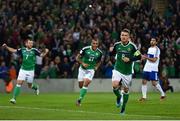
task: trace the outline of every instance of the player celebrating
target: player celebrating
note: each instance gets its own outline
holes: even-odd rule
[[[39,94],[39,86],[37,84],[33,83],[34,77],[34,72],[36,60],[36,55],[44,57],[48,52],[50,50],[46,49],[45,50],[45,51],[41,53],[37,50],[38,49],[33,48],[33,41],[29,38],[28,38],[25,43],[25,47],[17,49],[12,48],[8,46],[5,44],[2,45],[4,48],[13,53],[17,53],[18,55],[22,56],[22,63],[18,76],[16,86],[14,89],[13,94],[13,98],[9,101],[14,104],[16,103],[16,99],[20,92],[20,88],[25,80],[26,82],[27,80],[28,87],[34,90],[35,90],[37,95]]]
[[[81,106],[80,105],[82,101],[82,100],[86,94],[87,92],[88,87],[92,80],[95,72],[95,70],[97,70],[101,63],[102,53],[100,49],[98,48],[99,44],[99,40],[97,39],[92,39],[91,46],[84,47],[77,56],[76,59],[80,64],[78,76],[78,80],[80,89],[80,96],[76,103],[77,106]]]
[[[132,77],[132,71],[133,61],[139,60],[141,57],[140,51],[136,49],[138,48],[130,41],[130,31],[127,29],[123,29],[121,32],[120,39],[122,40],[119,42],[115,43],[113,47],[110,47],[110,50],[111,54],[115,54],[116,56],[116,60],[114,68],[112,77],[112,81],[113,91],[117,98],[116,103],[117,107],[120,107],[120,102],[122,96],[123,101],[120,113],[122,114],[126,113],[125,112],[126,103],[128,102],[129,94],[129,87],[131,83]],[[120,88],[124,89],[123,90],[122,95],[120,94],[119,89]]]
[[[148,50],[147,55],[142,55],[142,59],[146,59],[147,60],[144,67],[143,72],[142,89],[142,98],[138,100],[141,101],[145,101],[147,97],[147,81],[152,81],[152,85],[158,89],[160,91],[161,95],[160,100],[161,98],[161,100],[165,98],[165,94],[162,89],[160,85],[159,84],[158,82],[157,84],[158,78],[158,68],[160,57],[160,49],[156,46],[157,44],[157,42],[155,38],[152,38],[150,42],[151,47]]]

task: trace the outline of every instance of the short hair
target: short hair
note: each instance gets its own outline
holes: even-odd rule
[[[130,34],[130,30],[126,28],[125,27],[122,31],[122,32],[126,32],[126,33]]]
[[[32,34],[28,34],[27,37],[27,39],[33,41],[33,35]]]
[[[151,40],[153,40],[157,41],[158,40],[154,37],[152,37]]]
[[[92,38],[92,42],[93,40],[98,42],[99,44],[99,39],[97,38]]]

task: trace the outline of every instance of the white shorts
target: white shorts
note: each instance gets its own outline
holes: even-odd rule
[[[125,75],[116,70],[113,70],[112,81],[121,81],[122,85],[126,87],[129,87],[131,84],[132,78],[132,74],[128,75]]]
[[[20,69],[17,80],[21,80],[29,82],[27,83],[32,83],[34,79],[34,70],[28,71],[21,69]]]
[[[94,76],[95,71],[93,70],[95,69],[86,69],[88,70],[83,69],[80,67],[79,66],[78,80],[79,81],[83,81],[84,78],[86,78],[90,80],[92,80]]]

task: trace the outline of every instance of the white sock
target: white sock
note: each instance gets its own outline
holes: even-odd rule
[[[156,88],[160,91],[161,95],[161,96],[165,96],[165,94],[160,85],[159,84],[158,82],[156,85]]]
[[[146,93],[147,95],[147,85],[142,85],[142,89],[141,87],[142,91],[142,98],[145,98],[146,100],[147,96]]]

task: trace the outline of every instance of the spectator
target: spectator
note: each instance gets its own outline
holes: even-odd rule
[[[168,78],[166,72],[162,72],[160,78],[160,80],[159,80],[162,88],[164,92],[168,91],[169,90],[172,92],[174,92],[173,86],[170,86],[170,83]]]
[[[110,45],[118,41],[118,34],[125,26],[131,30],[133,34],[131,40],[135,43],[142,53],[146,53],[148,46],[148,42],[152,36],[158,38],[159,43],[159,47],[161,50],[161,63],[165,65],[168,69],[169,67],[166,57],[174,61],[175,70],[175,75],[171,76],[176,78],[179,77],[179,64],[179,40],[180,30],[179,32],[180,19],[179,0],[168,0],[168,7],[163,16],[159,15],[157,11],[153,8],[150,0],[134,0],[130,1],[124,0],[114,0],[110,1],[104,0],[99,1],[99,0],[92,1],[86,0],[60,0],[50,1],[48,0],[35,2],[31,0],[22,1],[24,0],[12,1],[2,1],[0,4],[0,42],[2,45],[6,40],[8,44],[15,48],[21,47],[28,34],[31,34],[36,42],[36,47],[45,46],[50,50],[48,60],[42,61],[42,66],[47,65],[44,63],[49,63],[58,55],[61,59],[65,56],[69,57],[73,55],[81,48],[90,44],[92,37],[97,38],[101,41],[102,50],[106,53]],[[3,56],[7,65],[10,65],[10,54],[0,49],[0,56]],[[99,71],[95,77],[102,77],[102,73]],[[39,68],[36,72],[36,77],[38,78],[40,70]],[[18,69],[18,65],[21,61],[21,59],[17,59],[16,61]],[[71,69],[74,64],[70,64]],[[106,65],[109,62],[105,62]],[[59,64],[62,66],[63,63]]]
[[[77,78],[79,67],[79,63],[77,62],[75,62],[72,67],[71,69],[72,73],[72,78]]]
[[[49,67],[48,72],[49,78],[57,78],[58,74],[57,76],[58,68],[55,64],[54,61],[51,61]]]
[[[6,92],[10,92],[9,91],[8,87],[11,85],[10,82],[11,80],[9,78],[9,71],[8,67],[7,67],[5,62],[2,62],[0,68],[0,77],[5,83],[6,88]]]
[[[71,74],[71,70],[69,61],[67,57],[64,57],[63,60],[62,70],[63,74],[62,77],[65,78],[70,78]]]
[[[110,59],[105,66],[103,70],[104,70],[104,74],[105,78],[112,78],[112,71],[114,68],[114,66],[112,62],[111,61]]]
[[[17,76],[17,72],[15,66],[13,64],[10,66],[9,73],[9,77],[10,79],[9,84],[6,85],[6,92],[10,93],[13,89],[13,81],[16,80]]]

